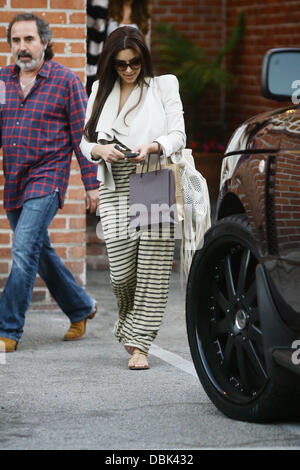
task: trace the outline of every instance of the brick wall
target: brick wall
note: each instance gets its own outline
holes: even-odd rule
[[[260,92],[260,69],[262,58],[266,50],[272,47],[300,46],[300,32],[298,24],[300,13],[300,0],[266,0],[262,2],[255,0],[153,0],[152,17],[153,24],[159,20],[168,21],[206,50],[207,56],[213,56],[221,48],[236,23],[239,11],[244,10],[246,19],[246,34],[238,49],[227,58],[225,66],[236,74],[237,82],[231,92],[207,95],[199,102],[199,125],[225,121],[228,126],[228,135],[244,120],[262,110],[279,106],[263,98]],[[84,82],[85,76],[85,39],[86,29],[85,0],[66,0],[62,2],[58,0],[0,0],[0,66],[4,66],[10,62],[10,52],[5,38],[7,23],[16,14],[27,9],[43,16],[51,24],[54,35],[56,60],[72,68]],[[104,245],[98,242],[95,232],[98,219],[94,216],[88,216],[88,253],[85,246],[86,219],[84,210],[83,191],[78,167],[76,159],[73,163],[70,184],[65,209],[59,212],[51,227],[51,238],[59,254],[72,270],[80,284],[85,284],[85,260],[89,269],[98,269],[107,266],[107,259]],[[10,257],[11,235],[5,215],[0,203],[0,289],[4,283],[10,268]],[[39,279],[33,297],[48,302],[49,296]],[[3,175],[0,170],[0,191],[3,192]]]
[[[152,15],[152,22],[160,21],[164,21],[172,23],[176,29],[185,33],[188,37],[201,46],[204,47],[208,54],[214,54],[219,48],[222,43],[225,29],[224,20],[225,9],[224,11],[225,4],[224,0],[153,0]]]
[[[300,47],[300,31],[299,27],[300,13],[300,0],[266,0],[262,2],[258,0],[227,0],[226,4],[227,22],[226,21],[228,35],[240,10],[244,10],[246,21],[246,29],[245,36],[238,51],[227,60],[227,66],[236,74],[238,81],[236,86],[226,97],[226,119],[229,124],[229,129],[233,129],[240,123],[249,117],[259,112],[281,106],[276,103],[262,97],[260,89],[260,73],[263,56],[268,49],[279,47]]]
[[[175,29],[183,33],[202,48],[208,58],[216,55],[223,45],[226,33],[226,0],[153,0],[152,19],[153,25],[157,21],[171,22]],[[224,114],[224,96],[219,93],[208,93],[199,104],[199,126],[222,121]]]
[[[6,29],[9,21],[17,14],[28,10],[44,18],[50,23],[54,38],[55,60],[73,69],[84,83],[85,77],[85,48],[86,26],[86,13],[85,0],[19,0],[0,0],[0,67],[10,64],[11,59],[10,50],[6,40]],[[65,263],[71,270],[79,284],[84,285],[86,280],[86,223],[84,189],[81,180],[79,166],[74,156],[71,169],[70,181],[64,208],[58,212],[50,227],[50,236],[54,247]],[[0,207],[0,289],[2,289],[9,273],[11,264],[10,252],[12,236],[1,202]],[[42,303],[44,309],[53,306],[50,296],[41,279],[37,278],[33,296],[32,308],[40,308]],[[4,179],[2,169],[2,161],[0,161],[0,188],[2,201]]]
[[[226,67],[236,75],[236,82],[233,88],[225,94],[216,94],[202,98],[199,108],[199,127],[204,123],[226,121],[229,136],[234,128],[242,122],[262,110],[278,107],[278,103],[274,103],[262,97],[260,89],[260,72],[263,55],[268,49],[278,47],[300,47],[300,31],[299,27],[300,11],[300,0],[266,0],[262,2],[258,0],[184,0],[153,0],[153,22],[160,20],[169,21],[178,29],[204,48],[208,57],[214,55],[221,47],[229,36],[238,19],[238,13],[242,10],[245,14],[246,28],[245,35],[238,48],[226,58]]]

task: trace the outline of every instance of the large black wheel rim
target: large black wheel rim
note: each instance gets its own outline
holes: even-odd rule
[[[258,312],[255,270],[258,261],[254,250],[250,243],[237,237],[224,235],[214,240],[202,255],[198,274],[195,279],[198,285],[193,287],[193,291],[199,298],[197,305],[195,332],[196,336],[197,352],[200,356],[202,366],[211,383],[224,399],[241,404],[248,403],[256,399],[263,391],[268,381],[263,353],[262,334]]]

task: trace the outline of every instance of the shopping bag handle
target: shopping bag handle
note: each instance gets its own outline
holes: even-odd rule
[[[161,145],[159,142],[155,141],[158,145],[157,160],[156,159],[155,171],[156,175],[158,171],[158,167],[159,165],[159,170],[161,170],[161,161],[160,157],[161,151]],[[153,154],[148,154],[147,157],[147,165],[146,174],[149,170],[150,160],[151,155],[155,155]],[[140,172],[140,177],[142,177],[144,173],[145,160],[143,162],[142,167],[141,174]]]

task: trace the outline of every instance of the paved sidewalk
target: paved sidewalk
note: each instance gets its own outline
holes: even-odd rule
[[[170,456],[182,449],[255,448],[265,447],[272,448],[294,447],[299,449],[300,439],[298,429],[274,425],[260,425],[231,421],[218,411],[205,394],[198,379],[186,365],[192,366],[185,327],[185,290],[181,289],[179,274],[172,272],[170,294],[165,316],[153,350],[149,357],[150,369],[145,371],[130,371],[127,367],[129,356],[123,347],[117,343],[112,334],[112,329],[117,317],[116,303],[110,287],[108,271],[88,272],[87,291],[98,300],[99,310],[95,318],[87,323],[87,334],[82,340],[75,342],[64,342],[62,338],[69,324],[67,319],[60,311],[48,312],[28,312],[24,333],[17,352],[6,355],[6,364],[0,364],[0,450],[95,450],[112,451],[118,457],[118,450],[170,450]],[[179,363],[174,363],[173,358],[179,358]]]
[[[152,445],[161,445],[163,436],[156,435],[157,408],[162,414],[169,413],[163,407],[163,403],[168,404],[171,398],[169,388],[174,380],[172,391],[178,400],[189,387],[187,379],[195,383],[197,394],[199,386],[196,378],[171,366],[156,356],[149,355],[150,369],[146,371],[128,371],[127,364],[130,356],[115,339],[112,333],[113,326],[117,318],[117,305],[110,286],[108,271],[88,272],[87,292],[98,301],[98,312],[94,319],[87,322],[87,334],[78,342],[64,342],[62,338],[69,325],[68,318],[59,311],[31,311],[27,314],[24,332],[17,351],[6,355],[6,364],[0,364],[0,449],[84,449],[147,448],[149,438]],[[189,360],[184,318],[184,291],[180,286],[179,273],[172,273],[171,288],[167,310],[161,330],[155,344]],[[150,411],[147,424],[144,420],[144,410]],[[167,436],[166,448],[173,445]],[[149,436],[149,425],[154,435]],[[138,423],[138,428],[133,430],[134,423]]]

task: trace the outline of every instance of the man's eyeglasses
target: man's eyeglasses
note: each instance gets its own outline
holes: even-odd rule
[[[139,57],[135,57],[128,62],[121,60],[119,60],[115,59],[114,64],[116,69],[120,71],[125,71],[128,67],[128,66],[133,70],[137,70],[141,65],[141,60]]]

